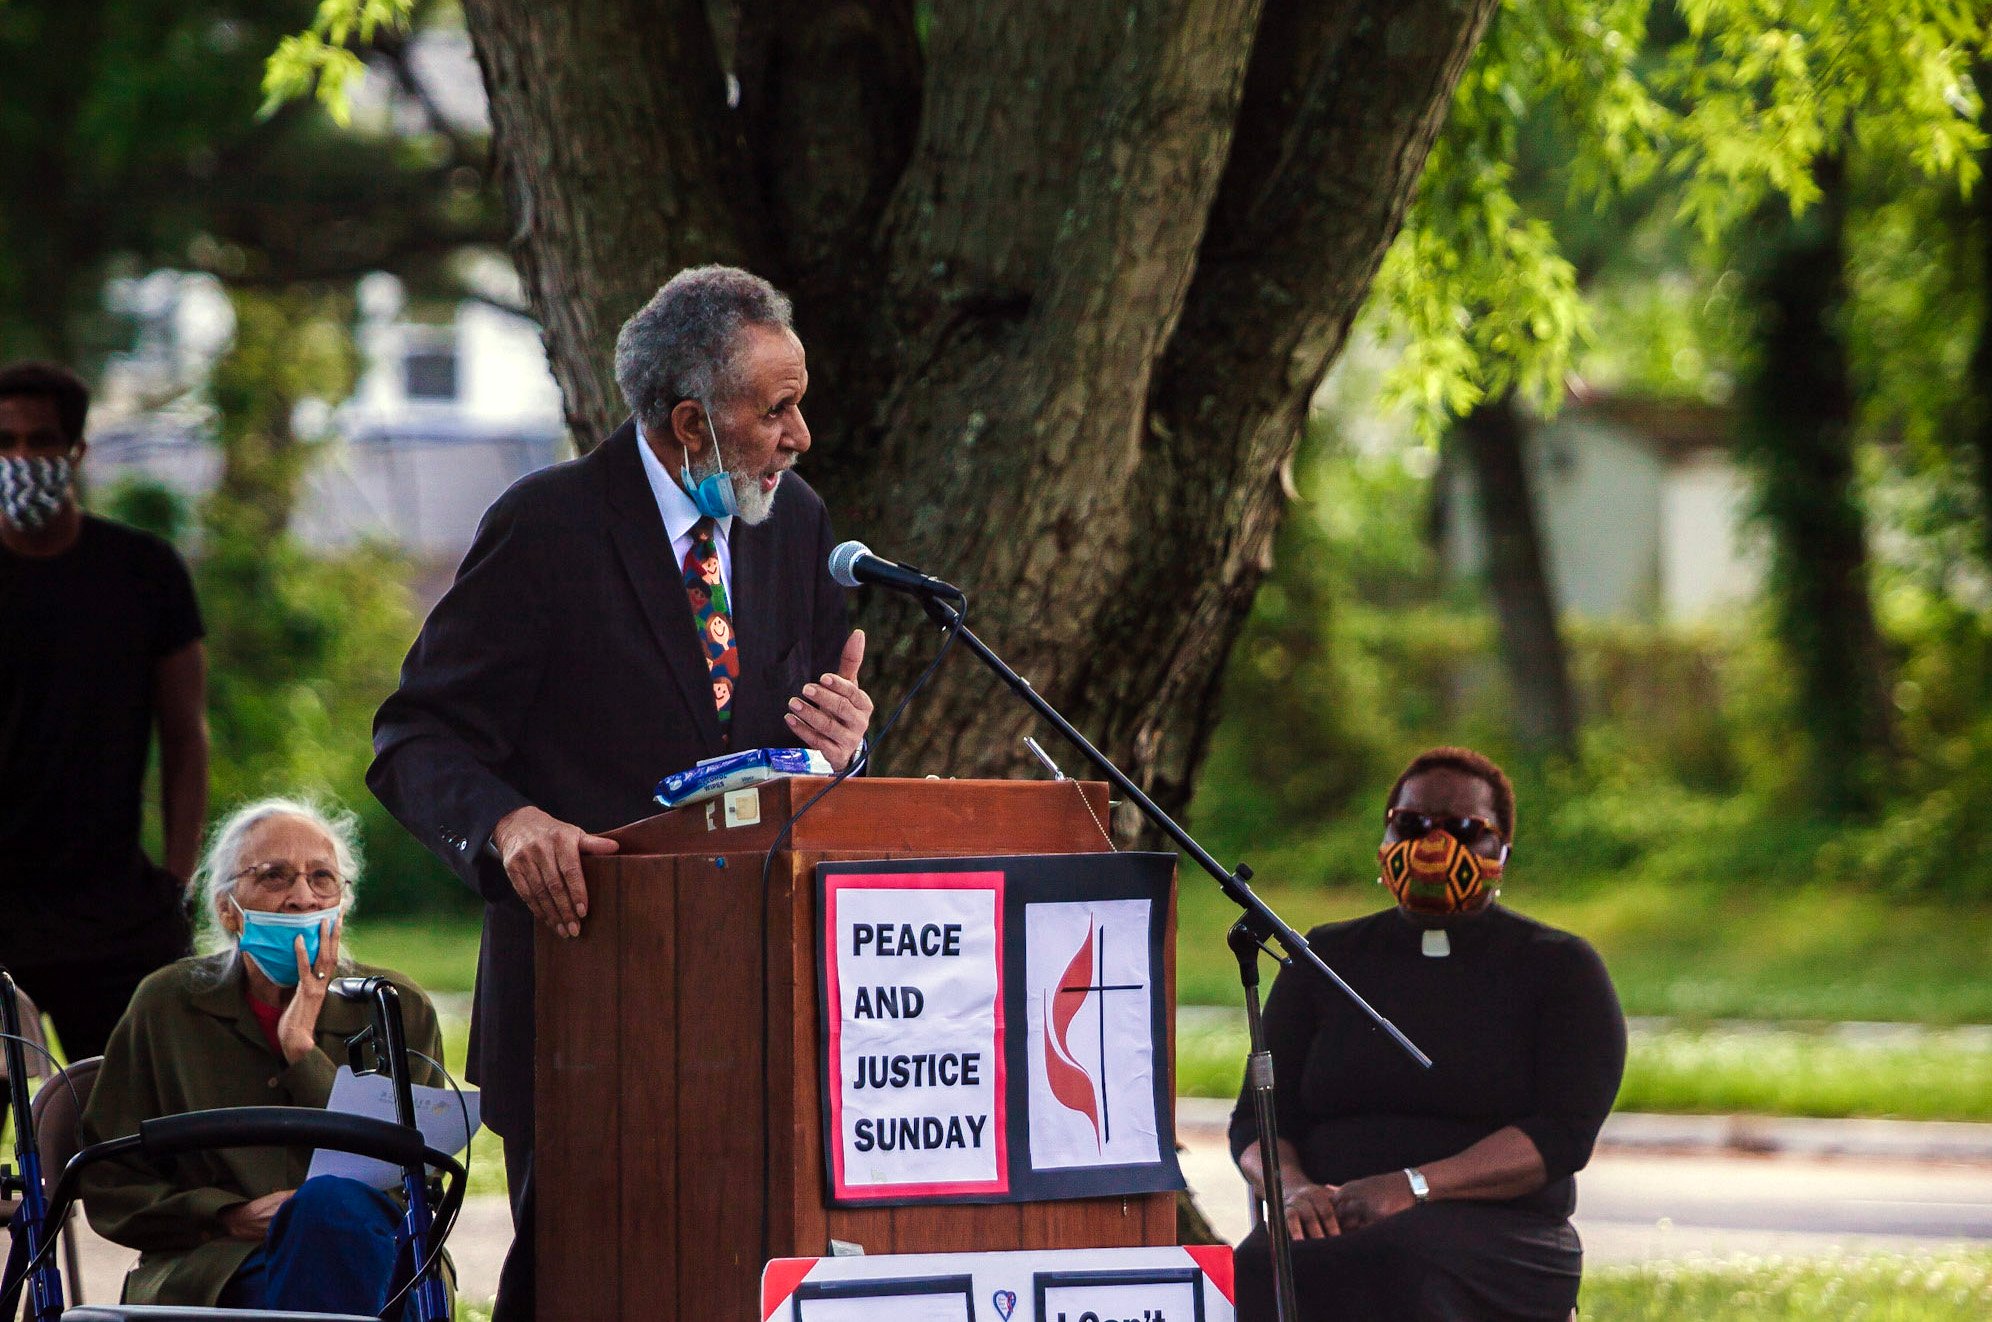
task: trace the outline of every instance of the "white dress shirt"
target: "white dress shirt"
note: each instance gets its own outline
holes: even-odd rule
[[[685,559],[693,547],[692,529],[702,515],[675,477],[668,472],[649,444],[640,423],[637,427],[637,440],[640,457],[674,553],[674,570],[682,580]],[[715,542],[728,603],[735,608],[731,575],[730,531],[733,518],[729,516],[715,520]]]

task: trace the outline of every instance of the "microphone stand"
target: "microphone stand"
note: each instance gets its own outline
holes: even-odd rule
[[[1117,790],[1215,880],[1223,894],[1243,911],[1226,938],[1237,960],[1246,1003],[1250,1051],[1247,1068],[1266,1188],[1266,1217],[1279,1322],[1298,1322],[1292,1271],[1290,1238],[1285,1219],[1274,1100],[1273,1061],[1264,1039],[1260,1013],[1258,956],[1262,949],[1283,966],[1307,967],[1329,981],[1422,1067],[1429,1068],[1433,1061],[1314,952],[1303,935],[1286,923],[1248,884],[1254,873],[1245,863],[1228,870],[1144,792],[1012,668],[965,625],[960,608],[945,598],[923,594],[920,598],[927,614],[946,630],[951,630],[998,678],[1087,757]]]

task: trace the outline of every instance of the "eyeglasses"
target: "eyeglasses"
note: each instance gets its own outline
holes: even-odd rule
[[[323,868],[313,870],[293,869],[284,864],[272,862],[248,867],[235,874],[233,880],[248,879],[250,884],[259,894],[280,898],[291,890],[299,876],[303,876],[314,896],[323,899],[334,898],[341,892],[342,879],[336,871]]]
[[[1420,839],[1437,830],[1447,833],[1464,846],[1470,847],[1486,835],[1499,835],[1499,825],[1483,818],[1472,816],[1440,816],[1400,807],[1389,810],[1385,816],[1386,826],[1403,839]]]

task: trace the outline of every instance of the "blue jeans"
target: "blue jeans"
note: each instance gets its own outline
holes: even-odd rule
[[[377,1315],[399,1281],[395,1232],[403,1213],[387,1195],[359,1181],[322,1175],[308,1180],[277,1210],[262,1246],[255,1250],[224,1288],[218,1303],[223,1307]]]

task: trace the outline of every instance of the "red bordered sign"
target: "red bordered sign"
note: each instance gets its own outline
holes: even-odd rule
[[[1008,1069],[1005,1050],[1004,937],[1005,877],[1002,871],[844,872],[824,876],[819,947],[823,976],[826,1130],[833,1201],[852,1203],[934,1198],[962,1201],[996,1201],[1010,1196]]]

